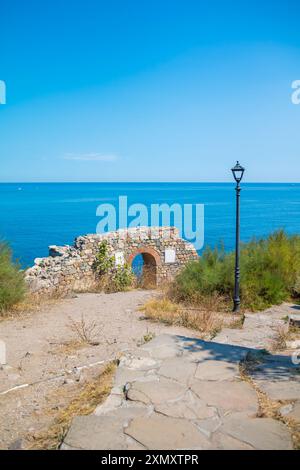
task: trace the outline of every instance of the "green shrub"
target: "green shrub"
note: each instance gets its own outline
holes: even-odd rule
[[[129,289],[133,286],[135,278],[134,274],[131,267],[127,264],[124,264],[116,267],[112,274],[111,280],[111,284],[109,290],[112,292],[116,292],[125,291]]]
[[[133,286],[135,279],[133,272],[130,266],[126,264],[117,266],[115,268],[115,257],[109,254],[109,247],[108,242],[105,240],[99,244],[99,247],[94,264],[94,268],[96,272],[99,276],[99,286],[106,292],[115,292],[124,291],[128,289]]]
[[[240,268],[241,272],[241,299],[244,307],[252,309],[263,309],[274,304],[279,304],[293,296],[300,295],[300,235],[289,236],[281,230],[272,234],[265,239],[255,240],[241,246]],[[170,291],[173,298],[182,301],[200,302],[205,297],[215,294],[221,295],[231,302],[234,286],[234,265],[235,261],[234,252],[225,254],[224,247],[213,249],[207,248],[199,260],[189,263],[176,278]]]
[[[113,268],[114,262],[114,257],[110,255],[109,254],[108,245],[109,247],[107,240],[103,240],[99,245],[98,252],[96,256],[96,258],[94,262],[94,268],[96,272],[100,275],[106,274]]]
[[[20,270],[18,264],[14,263],[12,259],[11,251],[7,244],[1,242],[0,245],[0,313],[8,309],[18,302],[22,300],[25,294],[25,286],[23,273]]]

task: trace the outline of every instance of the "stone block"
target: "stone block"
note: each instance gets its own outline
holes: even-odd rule
[[[209,441],[194,424],[187,420],[183,419],[169,418],[155,413],[148,417],[141,417],[133,419],[129,425],[125,430],[125,433],[144,445],[148,449],[165,450],[163,449],[181,450],[198,449],[196,450],[208,449],[212,447]]]

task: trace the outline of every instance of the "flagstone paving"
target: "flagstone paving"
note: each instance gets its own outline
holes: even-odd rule
[[[223,342],[210,342],[188,337],[172,335],[162,335],[122,357],[116,375],[113,389],[105,403],[97,407],[93,415],[75,418],[65,438],[62,449],[177,449],[293,449],[290,429],[282,422],[275,419],[258,417],[259,406],[257,393],[251,382],[243,380],[240,374],[240,363],[252,357],[260,342],[250,348],[239,345],[225,344],[225,336],[223,332]],[[259,361],[252,361],[249,373],[254,383],[273,399],[290,401],[283,401],[282,414],[299,420],[300,380],[298,366],[293,364],[289,356],[259,354]]]

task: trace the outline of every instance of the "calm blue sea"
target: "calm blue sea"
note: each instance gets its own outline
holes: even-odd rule
[[[226,249],[230,250],[234,248],[235,198],[234,184],[228,183],[96,183],[5,183],[0,185],[0,238],[8,241],[13,248],[15,257],[25,266],[32,264],[34,257],[48,256],[48,244],[71,244],[76,236],[88,233],[95,233],[99,219],[96,215],[97,206],[102,203],[111,203],[117,206],[119,196],[128,196],[128,204],[142,203],[149,207],[153,203],[187,203],[192,204],[201,203],[205,205],[205,245],[214,246],[222,240]],[[300,184],[254,184],[244,184],[241,196],[241,240],[247,241],[254,236],[265,236],[275,229],[283,228],[290,233],[300,233]]]

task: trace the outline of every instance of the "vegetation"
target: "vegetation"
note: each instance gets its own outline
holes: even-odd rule
[[[0,245],[0,314],[7,310],[23,299],[25,294],[25,286],[23,274],[20,270],[19,265],[12,260],[12,256],[11,251],[9,247],[6,243],[1,242]]]
[[[134,285],[135,279],[131,266],[127,264],[121,265],[115,267],[115,260],[114,256],[109,254],[109,247],[108,242],[105,240],[99,244],[99,248],[94,264],[94,268],[99,276],[99,282],[100,286],[104,291],[109,292],[113,292],[126,291]]]
[[[116,267],[113,272],[111,278],[110,292],[116,292],[125,291],[133,287],[135,281],[135,277],[132,270],[131,266],[127,264],[125,264]]]
[[[98,252],[94,263],[94,268],[96,272],[100,275],[106,274],[113,268],[114,262],[114,257],[109,254],[109,248],[108,242],[105,240],[99,244]]]
[[[76,416],[82,416],[91,414],[95,408],[105,401],[111,390],[116,366],[116,362],[110,362],[105,367],[102,373],[91,382],[85,382],[79,391],[75,389],[73,398],[65,408],[60,408],[53,422],[47,430],[36,433],[31,436],[31,445],[28,446],[28,449],[45,450],[58,450],[68,430],[72,420]],[[70,389],[67,389],[67,394],[71,393]],[[49,409],[44,411],[49,413]],[[65,394],[64,388],[61,389]],[[56,407],[55,412],[59,408]]]
[[[265,239],[254,240],[242,245],[240,262],[241,274],[241,298],[243,307],[253,310],[263,309],[275,304],[279,304],[293,297],[299,297],[300,293],[300,235],[289,236],[281,230],[272,234]],[[208,297],[216,295],[224,298],[227,302],[231,302],[234,285],[234,252],[226,253],[223,247],[213,249],[207,248],[200,259],[189,263],[186,267],[176,278],[170,289],[169,295],[172,300],[197,304],[205,302]]]
[[[222,328],[225,325],[229,327],[241,327],[242,325],[241,317],[234,318],[229,314],[218,314],[206,307],[206,309],[190,308],[182,304],[174,303],[165,297],[148,300],[141,308],[141,310],[144,314],[145,319],[149,319],[155,322],[160,322],[169,325],[175,325],[193,329],[204,335],[203,337],[212,339]],[[235,324],[238,320],[239,325]]]

